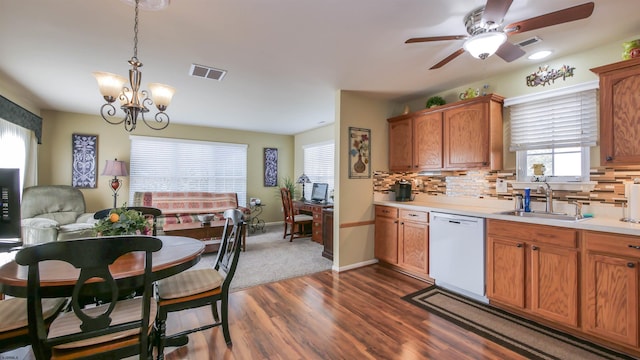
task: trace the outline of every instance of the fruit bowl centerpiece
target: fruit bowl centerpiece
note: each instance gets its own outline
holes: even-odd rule
[[[121,208],[112,209],[108,216],[98,221],[94,227],[94,233],[98,236],[129,235],[151,235],[152,231],[152,225],[146,217],[139,211],[127,208],[125,203]]]

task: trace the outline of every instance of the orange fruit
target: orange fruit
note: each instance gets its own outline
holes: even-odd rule
[[[114,223],[118,221],[119,219],[119,215],[116,213],[111,213],[109,217],[110,222]]]

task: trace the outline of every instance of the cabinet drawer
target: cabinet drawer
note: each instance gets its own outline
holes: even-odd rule
[[[585,244],[586,249],[604,253],[607,253],[636,258],[640,258],[640,237],[635,236],[588,231],[584,231],[583,236],[585,240]]]
[[[504,237],[510,239],[517,239],[527,241],[531,241],[573,248],[577,248],[577,231],[574,229],[550,226],[529,224],[510,221],[496,220],[489,220],[487,223],[487,234],[497,236]]]
[[[375,215],[377,216],[393,218],[397,218],[398,216],[398,209],[393,207],[383,206],[376,206],[375,209]]]
[[[400,212],[400,218],[404,220],[407,220],[419,222],[428,223],[428,212],[418,211],[409,210],[401,209]]]

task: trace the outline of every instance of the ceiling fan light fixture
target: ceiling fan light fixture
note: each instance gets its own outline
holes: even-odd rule
[[[501,32],[485,32],[473,36],[466,40],[463,46],[466,51],[470,53],[473,57],[484,60],[495,53],[502,44],[506,41],[507,37],[505,33]]]

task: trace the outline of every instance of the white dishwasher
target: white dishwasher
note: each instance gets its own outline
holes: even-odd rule
[[[429,255],[430,277],[434,278],[437,285],[461,294],[485,302],[489,302],[485,296],[485,219],[481,218],[436,212],[430,212]]]

